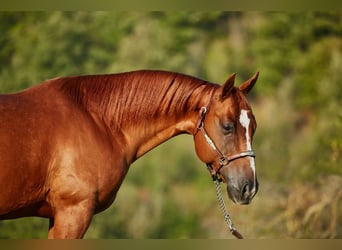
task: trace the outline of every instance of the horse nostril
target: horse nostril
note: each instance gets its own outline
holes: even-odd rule
[[[249,204],[251,200],[252,200],[255,195],[257,191],[257,186],[255,187],[253,182],[247,181],[243,183],[241,190],[241,200],[246,203],[243,204]]]
[[[241,190],[241,194],[243,198],[249,195],[250,187],[249,188],[249,183],[247,182],[246,181],[243,185],[242,189]]]

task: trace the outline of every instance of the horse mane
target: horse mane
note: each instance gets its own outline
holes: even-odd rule
[[[194,77],[178,73],[162,71],[143,70],[116,74],[79,76],[60,78],[53,80],[59,82],[60,89],[78,105],[80,105],[86,111],[99,114],[106,118],[110,117],[110,127],[119,129],[123,123],[128,124],[133,124],[139,121],[145,120],[150,122],[158,116],[163,115],[167,115],[170,111],[179,116],[187,111],[195,109],[197,105],[190,102],[195,91],[199,96],[203,91],[211,89],[216,84],[212,84]],[[199,103],[201,98],[197,98]]]

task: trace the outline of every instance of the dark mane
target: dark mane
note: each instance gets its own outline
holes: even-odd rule
[[[80,76],[61,78],[53,80],[60,82],[60,89],[84,109],[113,119],[111,126],[119,128],[123,122],[130,124],[141,120],[152,121],[156,116],[165,115],[169,112],[174,112],[178,115],[197,107],[189,102],[192,95],[198,90],[208,90],[212,88],[213,84],[207,82],[193,77],[177,73],[161,71],[138,71],[108,75],[100,75]]]

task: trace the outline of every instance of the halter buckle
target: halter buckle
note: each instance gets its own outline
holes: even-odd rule
[[[230,161],[229,160],[227,157],[223,156],[219,158],[219,163],[221,167],[228,165]]]
[[[197,128],[198,130],[204,127],[204,122],[205,116],[207,112],[207,108],[205,107],[203,107],[201,108],[200,119],[198,123]]]

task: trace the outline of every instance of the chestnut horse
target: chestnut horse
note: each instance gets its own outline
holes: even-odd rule
[[[238,87],[234,87],[235,74],[231,75],[224,85],[213,84],[190,76],[171,72],[145,70],[108,75],[78,76],[52,79],[24,91],[13,94],[0,95],[0,219],[9,219],[30,216],[50,218],[48,238],[83,238],[94,214],[103,211],[112,204],[131,163],[150,150],[172,137],[184,133],[193,135],[197,156],[208,165],[213,176],[219,176],[226,183],[229,196],[235,203],[248,204],[256,193],[258,188],[253,151],[251,147],[253,134],[256,128],[256,122],[246,96],[257,80],[258,73]]]

